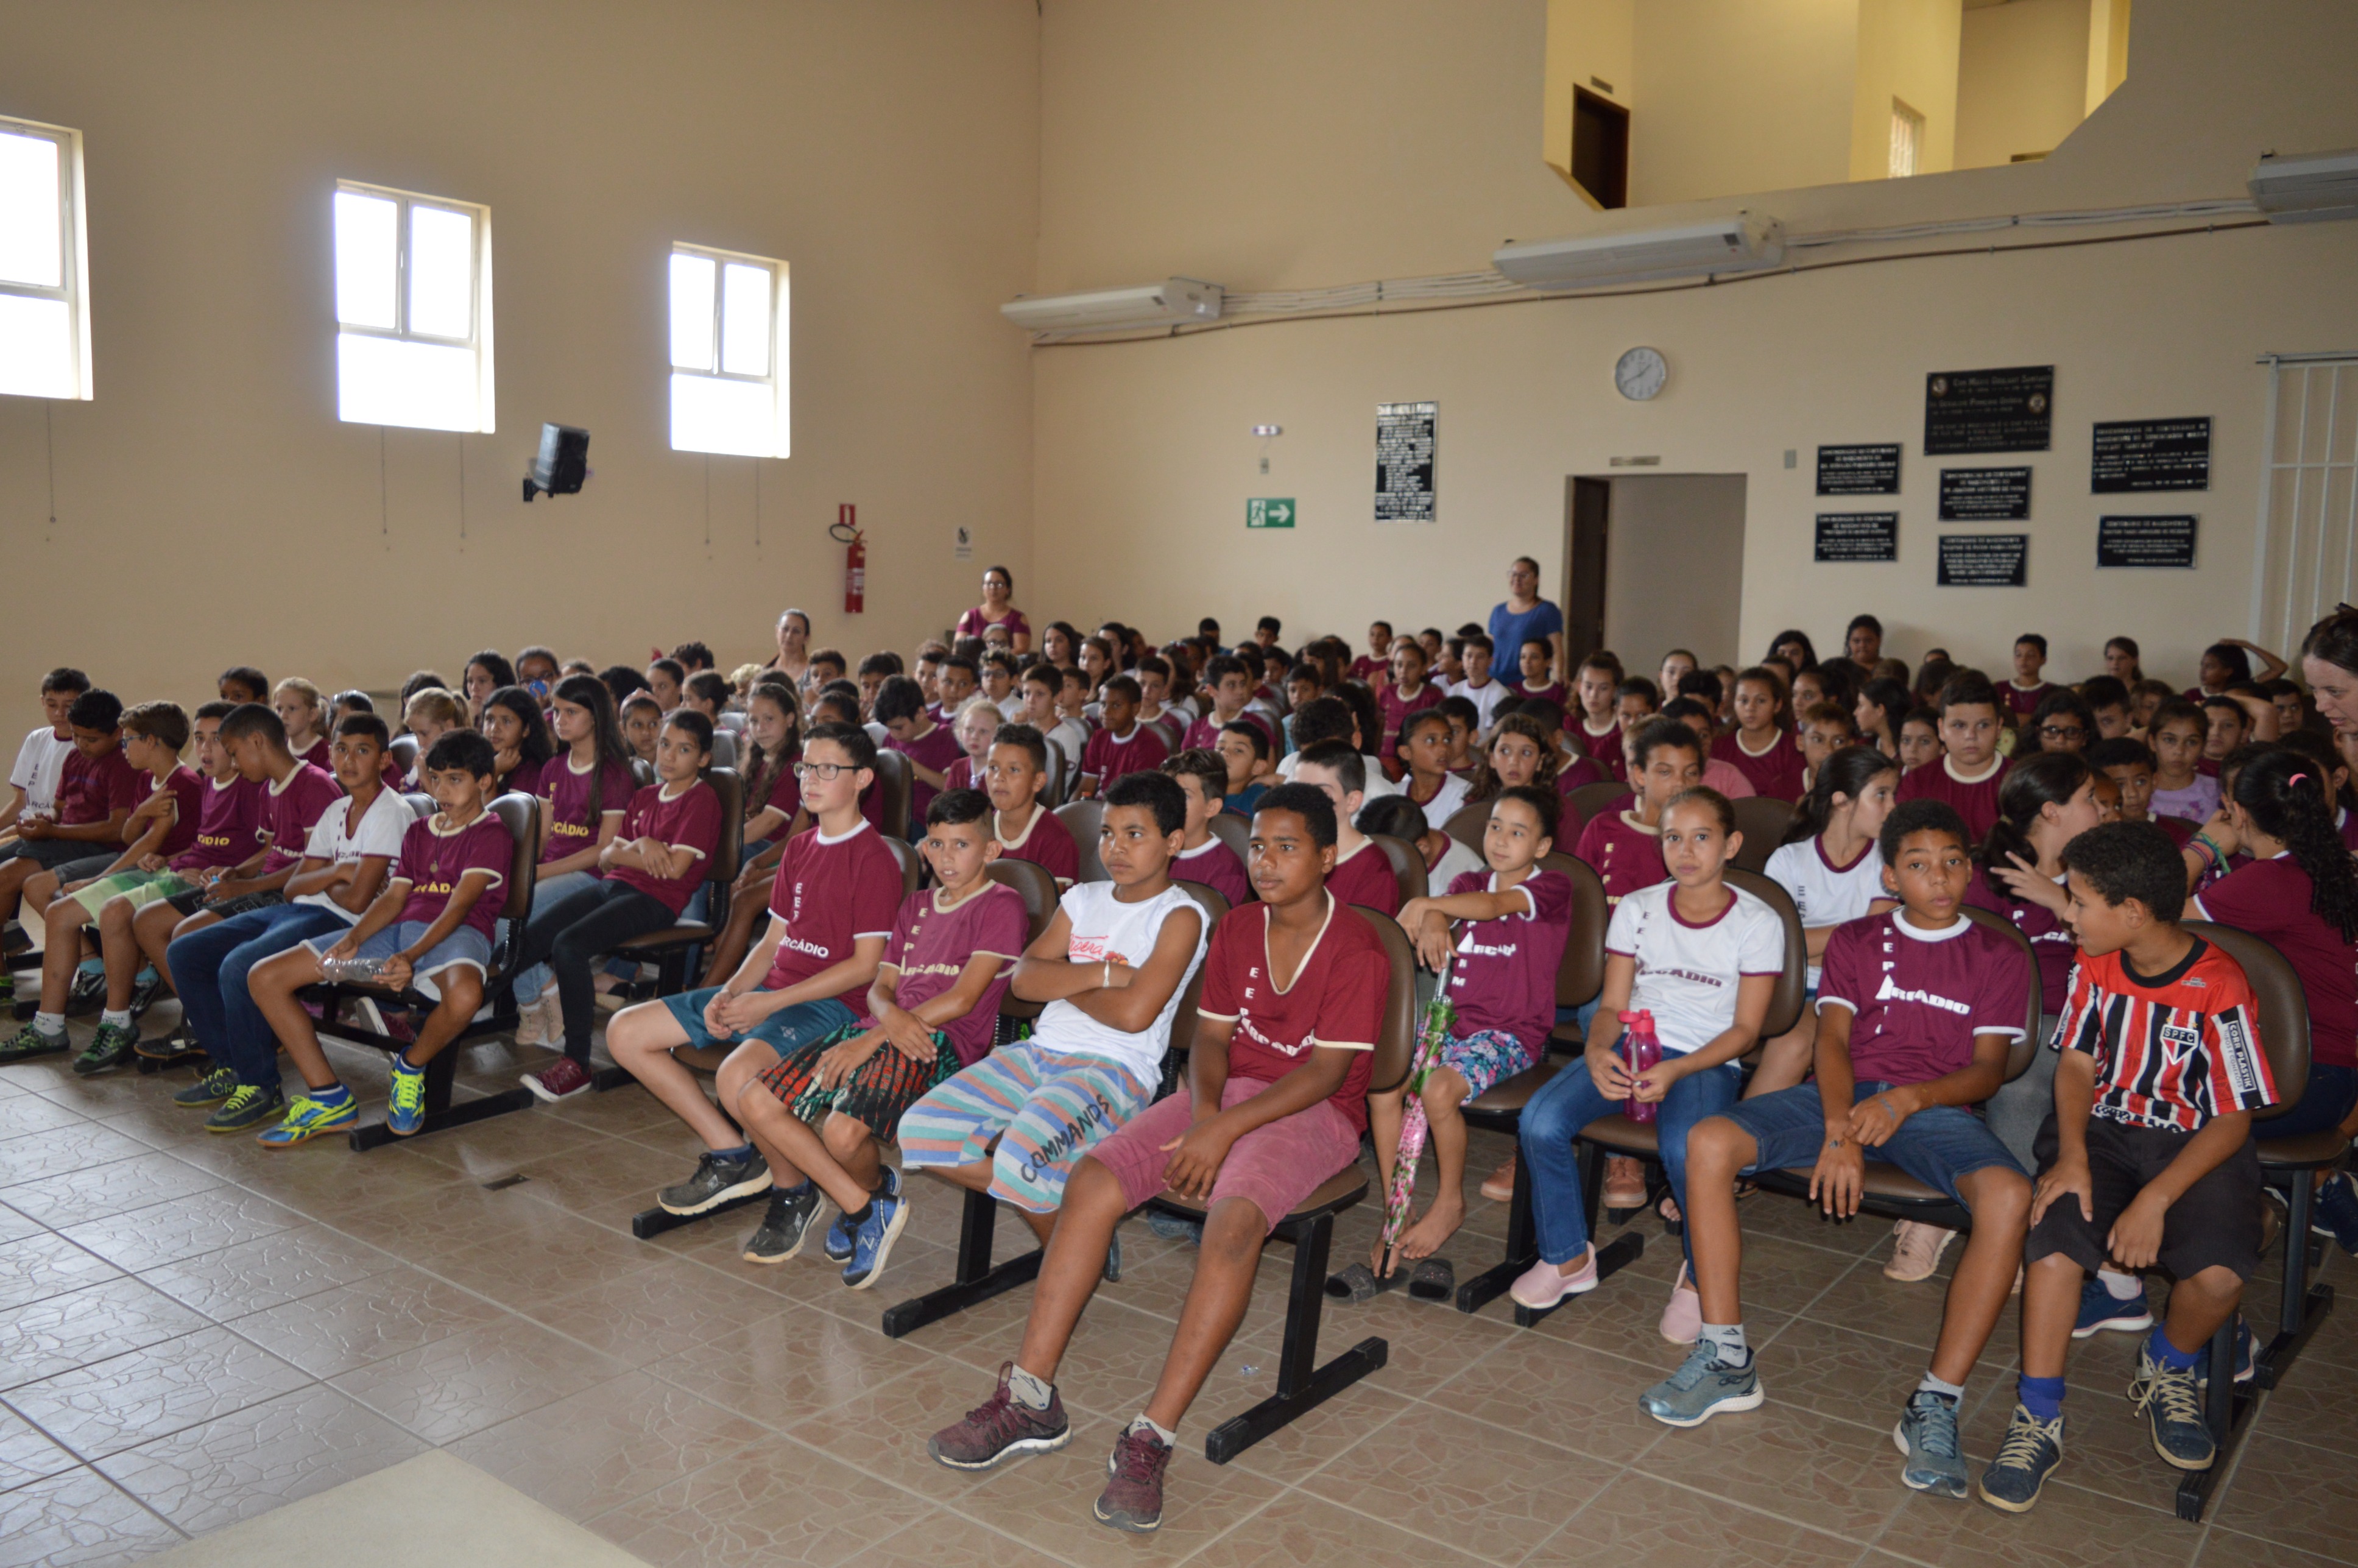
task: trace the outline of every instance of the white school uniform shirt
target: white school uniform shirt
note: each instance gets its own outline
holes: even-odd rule
[[[1827,857],[1818,836],[1780,847],[1771,853],[1764,872],[1790,894],[1804,928],[1837,925],[1866,915],[1874,900],[1890,898],[1881,881],[1883,863],[1878,846],[1871,840],[1849,868],[1836,867]],[[1813,963],[1808,968],[1808,985],[1814,989],[1820,981],[1820,966]]]
[[[63,767],[75,746],[70,736],[60,741],[46,723],[27,734],[8,779],[10,784],[26,792],[25,814],[44,816],[53,815]]]
[[[374,856],[398,860],[406,833],[416,818],[406,797],[388,788],[381,791],[355,823],[349,798],[336,803],[323,813],[312,827],[303,850],[304,857],[339,865]],[[356,925],[361,914],[344,909],[325,891],[299,896],[292,902],[321,907],[349,925]]]
[[[1476,706],[1478,715],[1478,728],[1486,729],[1491,724],[1497,707],[1511,695],[1504,683],[1494,675],[1481,687],[1476,688],[1468,682],[1460,682],[1444,687],[1444,696],[1463,697]]]
[[[1011,723],[1018,721],[1026,704],[1024,696],[1020,686],[1007,697],[995,705],[1002,716],[1002,721]]]
[[[1783,974],[1785,934],[1780,917],[1755,895],[1731,886],[1732,900],[1717,919],[1693,925],[1680,916],[1672,901],[1678,884],[1667,881],[1625,895],[1616,907],[1606,934],[1606,953],[1634,958],[1638,968],[1628,1009],[1650,1011],[1665,1051],[1679,1054],[1700,1049],[1734,1024],[1740,978]]]
[[[1067,718],[1059,720],[1045,737],[1064,756],[1067,792],[1077,780],[1079,766],[1091,732],[1089,725],[1082,719]]]
[[[1362,753],[1362,760],[1366,776],[1363,796],[1368,801],[1400,793],[1400,788],[1384,775],[1379,759]],[[1292,783],[1299,752],[1288,752],[1276,765],[1276,773],[1281,781]]]
[[[1142,966],[1155,947],[1163,923],[1175,912],[1196,911],[1200,925],[1192,956],[1174,992],[1146,1030],[1129,1034],[1102,1023],[1065,1000],[1052,1000],[1042,1010],[1031,1043],[1047,1050],[1113,1060],[1150,1087],[1158,1082],[1174,1016],[1190,979],[1204,958],[1207,943],[1201,906],[1175,884],[1152,900],[1128,904],[1115,898],[1116,883],[1077,882],[1063,893],[1059,903],[1069,921],[1068,960],[1076,964],[1097,963],[1117,956],[1133,966]]]
[[[1452,816],[1465,806],[1472,785],[1464,774],[1445,773],[1442,784],[1431,800],[1421,804],[1421,807],[1430,828],[1442,830]]]
[[[1428,870],[1428,887],[1446,890],[1459,875],[1469,871],[1488,874],[1489,869],[1481,858],[1453,837],[1441,860]]]

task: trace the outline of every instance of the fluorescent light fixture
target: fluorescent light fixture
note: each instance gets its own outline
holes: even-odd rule
[[[1729,218],[1681,226],[1561,240],[1506,243],[1493,254],[1495,269],[1517,283],[1542,290],[1592,287],[1661,279],[1725,275],[1776,267],[1785,254],[1782,226],[1777,220],[1741,211]]]
[[[2253,200],[2272,223],[2344,220],[2358,216],[2358,149],[2300,155],[2264,155],[2246,181]]]
[[[1031,330],[1103,330],[1184,322],[1208,322],[1219,318],[1224,294],[1222,286],[1175,276],[1153,285],[1048,297],[1022,297],[1000,307],[1008,320]]]

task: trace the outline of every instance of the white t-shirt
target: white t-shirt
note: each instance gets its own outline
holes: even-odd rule
[[[1174,885],[1153,899],[1128,904],[1116,899],[1116,883],[1076,882],[1061,896],[1060,906],[1071,924],[1067,959],[1076,963],[1095,963],[1116,956],[1134,966],[1143,965],[1155,947],[1163,921],[1180,910],[1195,911],[1201,921],[1202,908],[1183,890]],[[1158,1082],[1176,1007],[1206,951],[1207,932],[1199,928],[1194,951],[1177,986],[1147,1030],[1128,1034],[1098,1022],[1067,1000],[1054,1000],[1043,1008],[1033,1039],[1044,1049],[1115,1060],[1148,1085]]]
[[[1370,800],[1399,793],[1399,787],[1385,776],[1379,758],[1362,753],[1362,759],[1366,776],[1363,800]],[[1287,753],[1276,765],[1275,771],[1280,780],[1293,782],[1299,752]]]
[[[8,779],[10,784],[26,792],[25,815],[48,816],[53,814],[63,766],[75,747],[70,736],[59,740],[49,726],[43,725],[27,733]]]
[[[1457,876],[1469,871],[1488,874],[1489,869],[1481,857],[1453,838],[1440,860],[1428,869],[1428,887],[1446,891]]]
[[[1422,804],[1421,808],[1430,827],[1436,830],[1443,829],[1453,816],[1465,806],[1471,788],[1469,781],[1462,774],[1447,773],[1432,799]]]
[[[1479,715],[1479,727],[1487,729],[1492,721],[1497,707],[1512,695],[1504,683],[1494,675],[1479,689],[1466,681],[1445,687],[1444,695],[1462,697],[1474,703]]]
[[[1735,895],[1720,916],[1705,925],[1690,925],[1677,914],[1672,899],[1678,884],[1666,881],[1625,895],[1616,907],[1606,935],[1607,954],[1634,957],[1638,968],[1628,1009],[1650,1011],[1665,1052],[1680,1054],[1700,1049],[1734,1024],[1740,978],[1783,973],[1785,935],[1780,918],[1762,900],[1738,888],[1726,889]]]
[[[303,852],[304,857],[340,865],[372,856],[397,861],[407,832],[416,817],[406,797],[391,789],[381,789],[365,812],[353,824],[351,800],[340,801],[322,813],[308,835]],[[351,925],[357,924],[360,914],[337,904],[327,892],[301,895],[292,902],[321,907]]]
[[[1826,856],[1820,838],[1816,835],[1803,841],[1782,846],[1772,852],[1764,869],[1767,875],[1786,890],[1792,899],[1804,928],[1837,925],[1866,915],[1874,900],[1890,898],[1881,881],[1883,864],[1878,847],[1871,840],[1849,868],[1835,867]],[[1812,963],[1808,969],[1808,985],[1814,989],[1819,983],[1821,967]]]

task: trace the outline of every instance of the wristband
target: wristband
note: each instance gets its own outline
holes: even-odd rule
[[[1110,989],[1110,962],[1109,958],[1104,961],[1101,981],[1101,989]]]

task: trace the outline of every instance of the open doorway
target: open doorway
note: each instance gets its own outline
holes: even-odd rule
[[[1747,480],[1743,474],[1572,476],[1567,481],[1564,607],[1568,664],[1598,646],[1614,650],[1631,674],[1651,675],[1671,648],[1688,648],[1704,665],[1745,664],[1736,640],[1741,607]]]

